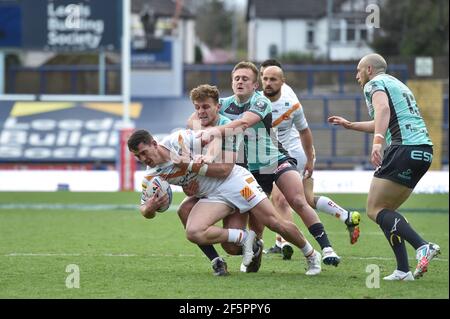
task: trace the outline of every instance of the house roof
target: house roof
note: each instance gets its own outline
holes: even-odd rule
[[[327,15],[327,0],[276,0],[278,1],[270,0],[248,0],[247,15],[247,20],[255,18],[272,19],[316,19]],[[346,0],[333,0],[333,12]]]
[[[176,2],[175,0],[131,0],[131,9],[133,13],[140,13],[146,6],[154,10],[155,14],[158,16],[166,17],[170,17],[174,16],[175,12]],[[180,18],[193,18],[194,16],[184,5],[181,11]]]

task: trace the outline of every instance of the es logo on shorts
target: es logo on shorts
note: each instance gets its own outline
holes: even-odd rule
[[[418,160],[428,162],[432,162],[433,155],[431,153],[423,151],[417,150],[415,150],[411,152],[411,159],[416,160]]]

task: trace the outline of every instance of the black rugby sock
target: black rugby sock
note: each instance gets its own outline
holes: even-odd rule
[[[210,260],[211,262],[214,258],[219,257],[219,256],[216,250],[213,245],[198,245],[198,246],[202,251]]]
[[[408,272],[409,270],[408,258],[407,253],[405,242],[402,238],[397,235],[394,234],[389,231],[386,231],[382,229],[382,230],[386,237],[395,255],[397,263],[397,269],[404,272]]]
[[[410,226],[410,225],[404,217],[396,211],[392,211],[387,209],[382,209],[378,214],[376,219],[377,225],[378,223],[384,232],[388,232],[396,235],[407,241],[409,243],[416,249],[423,245],[428,243]]]
[[[322,223],[318,223],[311,225],[308,229],[310,233],[316,240],[319,244],[322,250],[327,247],[331,247],[329,240],[325,231]]]

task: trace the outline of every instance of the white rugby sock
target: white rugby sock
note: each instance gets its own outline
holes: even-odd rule
[[[301,250],[303,253],[305,257],[309,257],[314,251],[314,249],[310,244],[309,242],[306,242],[305,246],[301,248]]]
[[[238,244],[240,245],[245,239],[247,235],[247,233],[245,230],[239,229],[228,229],[228,242]]]
[[[330,198],[324,196],[320,196],[317,201],[316,206],[317,209],[323,212],[336,217],[340,219],[343,222],[345,222],[348,216],[348,211],[341,207],[330,199]]]
[[[276,246],[281,248],[283,243],[284,242],[285,242],[283,238],[278,234],[276,234],[276,239],[275,244]]]

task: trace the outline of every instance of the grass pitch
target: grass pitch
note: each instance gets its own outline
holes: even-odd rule
[[[153,220],[145,220],[137,210],[139,193],[83,193],[59,192],[55,193],[0,193],[0,298],[187,298],[222,298],[269,299],[329,298],[449,298],[448,248],[449,236],[448,194],[434,195],[414,194],[400,210],[423,237],[442,246],[442,254],[430,264],[429,271],[422,279],[412,282],[391,282],[379,281],[379,288],[368,288],[366,282],[376,282],[367,269],[380,269],[380,278],[391,273],[396,265],[392,251],[380,229],[362,213],[361,236],[356,245],[350,245],[347,232],[343,224],[334,218],[320,213],[333,246],[343,260],[337,268],[323,265],[323,272],[317,277],[304,276],[305,260],[297,249],[290,261],[281,260],[281,256],[265,255],[259,273],[239,273],[240,257],[229,256],[217,245],[218,252],[226,258],[231,275],[227,277],[213,277],[209,261],[196,246],[185,239],[183,228],[174,209],[160,214]],[[362,209],[365,205],[366,195],[327,195],[345,208]],[[69,265],[76,265],[80,272],[79,288],[67,288],[66,282],[72,273]],[[266,229],[264,236],[266,248],[274,244],[274,234]],[[295,220],[313,245],[319,247],[296,215]],[[415,267],[414,250],[407,244],[411,267]],[[185,195],[176,193],[173,204],[178,204]]]

